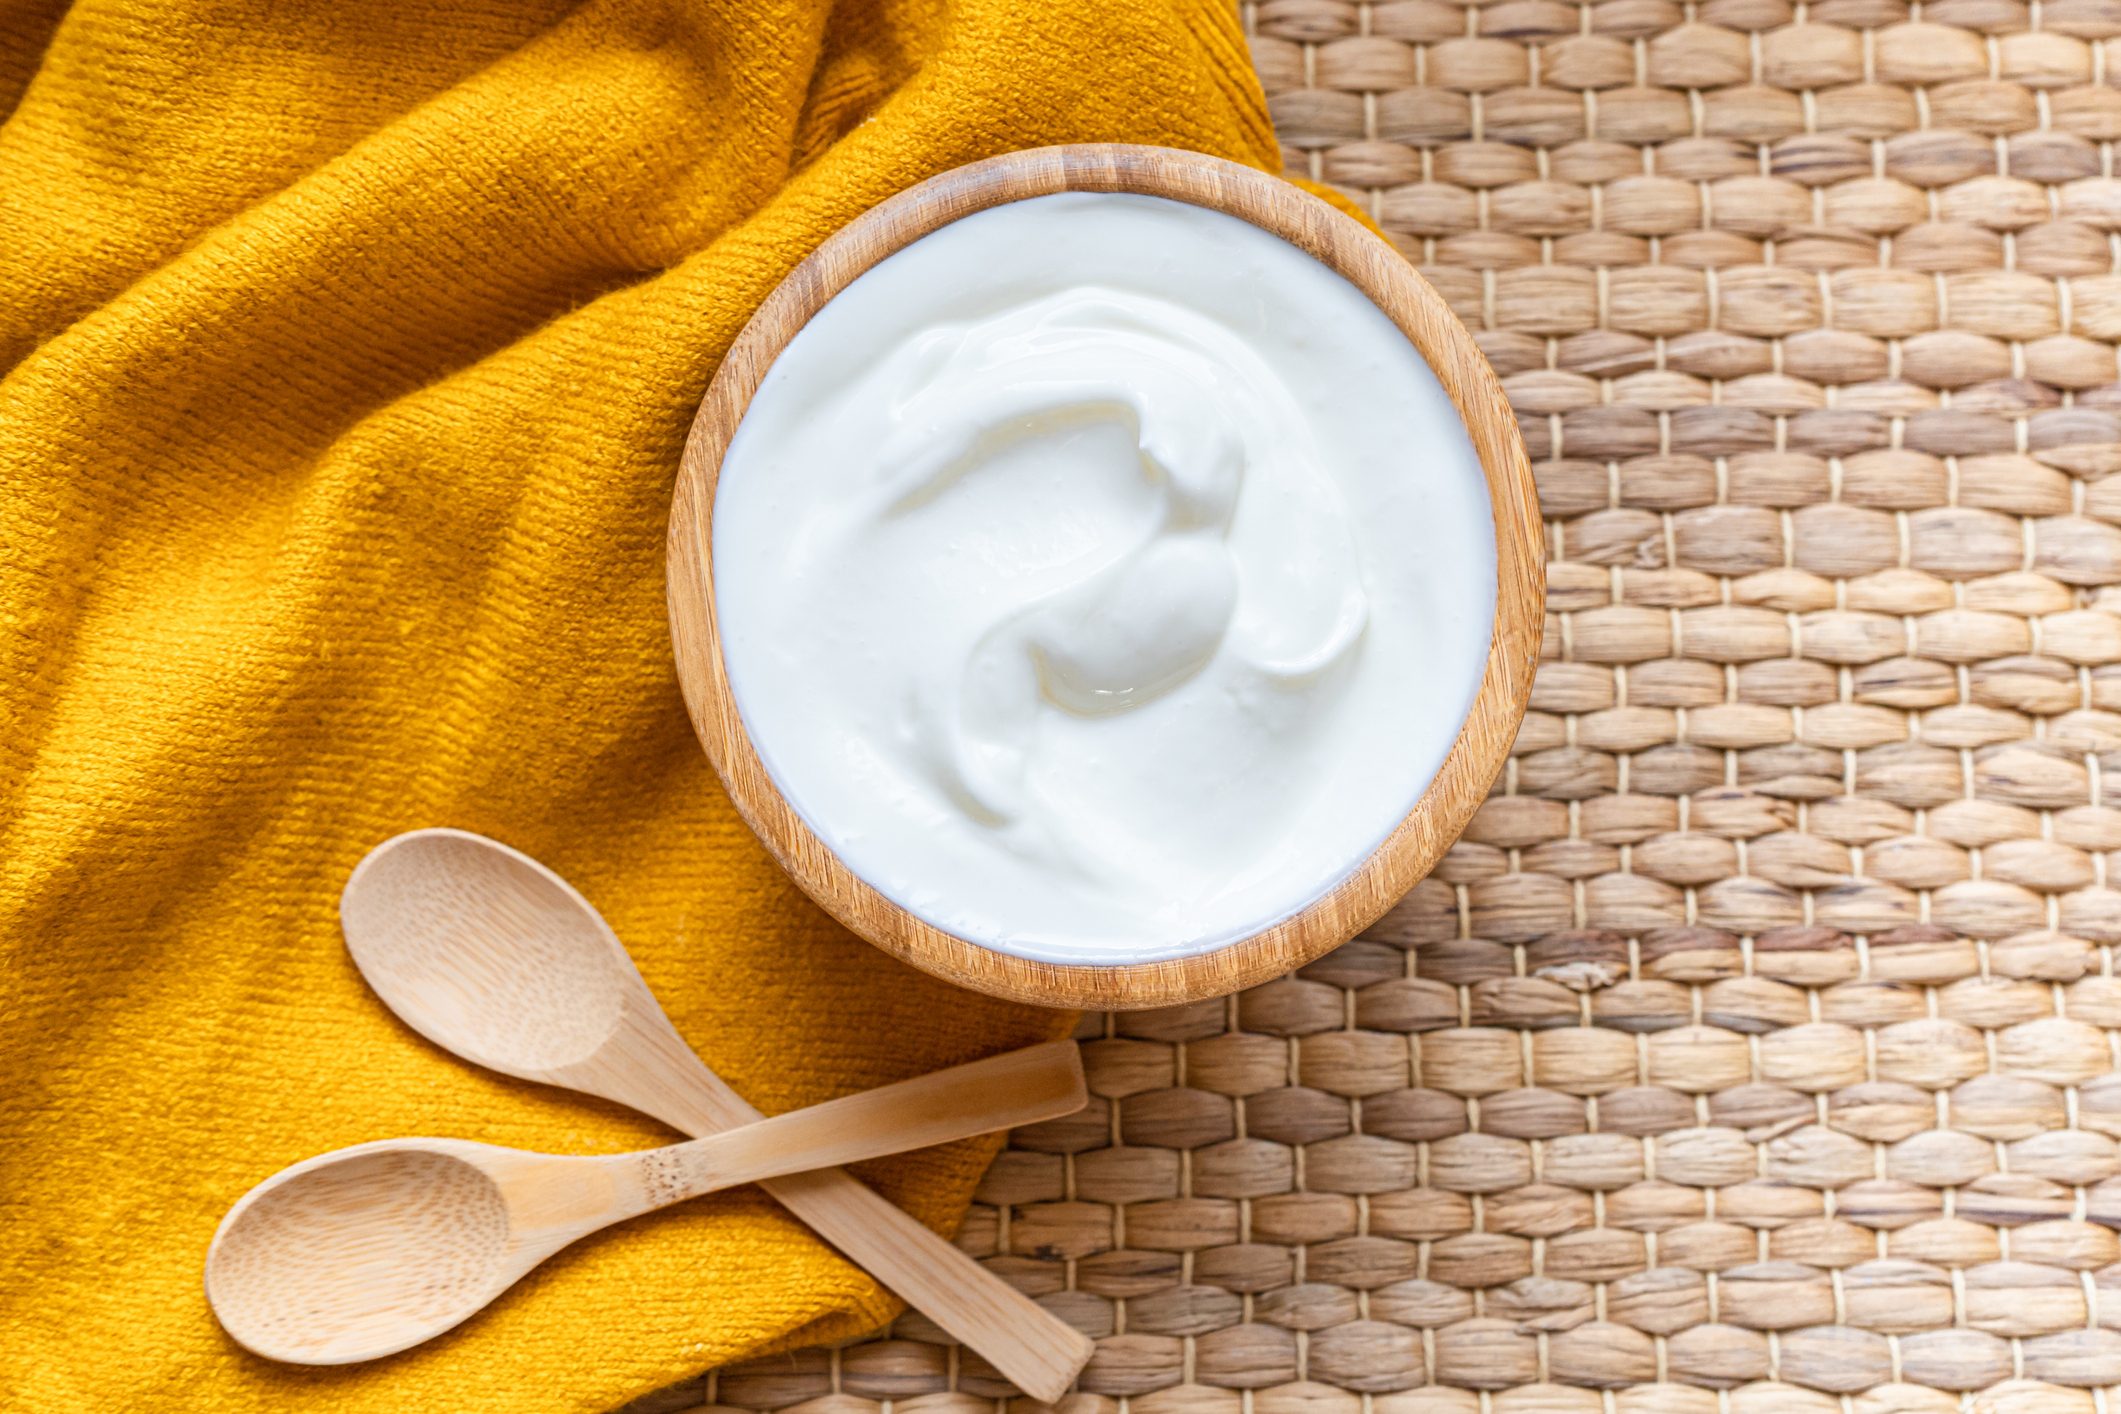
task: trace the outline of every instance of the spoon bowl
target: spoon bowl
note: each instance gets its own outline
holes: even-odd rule
[[[486,1146],[446,1140],[401,1140],[358,1146],[299,1163],[245,1196],[225,1217],[206,1268],[209,1299],[225,1329],[244,1347],[272,1359],[301,1363],[344,1363],[404,1349],[464,1320],[526,1270],[504,1192],[476,1151]]]
[[[626,1016],[628,999],[646,990],[625,953],[579,893],[531,860],[467,832],[439,829],[400,835],[376,848],[357,866],[342,895],[342,922],[356,966],[398,1015],[421,1034],[476,1063],[518,1077],[547,1080],[589,1060],[614,1037]],[[508,937],[508,949],[467,945],[466,932]]]

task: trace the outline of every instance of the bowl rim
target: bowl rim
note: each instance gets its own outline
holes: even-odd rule
[[[1389,243],[1323,199],[1257,169],[1182,149],[1083,143],[1008,153],[943,172],[880,203],[828,238],[775,288],[729,349],[700,404],[683,449],[668,528],[666,589],[677,673],[694,729],[741,816],[794,881],[834,917],[869,942],[930,973],[984,993],[1051,1007],[1110,1009],[1171,1005],[1231,993],[1302,966],[1364,930],[1425,877],[1470,821],[1506,760],[1527,704],[1544,625],[1543,532],[1527,456],[1500,382],[1444,300]],[[1496,533],[1497,594],[1489,654],[1473,704],[1440,768],[1406,815],[1338,884],[1291,915],[1255,933],[1191,956],[1121,963],[1055,963],[1022,958],[946,932],[911,913],[855,874],[806,824],[767,772],[739,717],[721,653],[712,579],[712,516],[720,465],[745,411],[775,358],[818,309],[880,260],[945,224],[992,206],[1069,191],[1156,195],[1232,214],[1289,241],[1353,283],[1402,330],[1431,367],[1464,422],[1487,481]]]

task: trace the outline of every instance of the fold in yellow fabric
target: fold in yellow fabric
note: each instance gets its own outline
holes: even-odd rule
[[[927,175],[998,151],[1076,139],[1166,143],[1272,165],[1276,149],[1230,5],[1216,0],[590,0],[91,0],[0,0],[0,801],[0,1407],[12,1411],[596,1411],[734,1357],[860,1333],[891,1314],[888,1297],[755,1190],[705,1200],[585,1241],[450,1336],[382,1363],[320,1370],[271,1365],[232,1345],[204,1305],[200,1261],[218,1218],[250,1185],[303,1156],[375,1137],[432,1133],[570,1153],[642,1147],[673,1136],[616,1108],[485,1074],[420,1041],[366,992],[340,944],[335,897],[364,850],[405,827],[448,823],[491,833],[555,865],[606,912],[682,1032],[738,1090],[770,1113],[1052,1035],[1067,1019],[955,991],[859,943],[796,893],[731,810],[688,727],[669,661],[661,559],[668,500],[684,431],[720,355],[766,293],[805,253],[850,218]],[[956,1222],[993,1147],[960,1144],[864,1169],[878,1187],[938,1229]]]

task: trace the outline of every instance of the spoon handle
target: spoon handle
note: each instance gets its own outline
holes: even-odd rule
[[[1093,1342],[841,1168],[825,1168],[764,1180],[763,1187],[828,1243],[995,1368],[1006,1379],[1040,1402],[1058,1402],[1093,1353]],[[658,1014],[652,1021],[635,1015],[625,1047],[651,1085],[628,1085],[620,1101],[690,1135],[703,1136],[760,1122],[764,1117],[714,1072]]]
[[[1058,1117],[1079,1110],[1087,1100],[1079,1050],[1072,1040],[1025,1048],[777,1116],[729,1132],[629,1158],[641,1185],[625,1202],[626,1217],[741,1184],[903,1152]]]

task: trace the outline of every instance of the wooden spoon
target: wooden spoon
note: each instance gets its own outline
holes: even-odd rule
[[[757,1121],[761,1116],[698,1058],[671,1026],[617,938],[594,908],[560,877],[526,855],[481,835],[432,828],[398,836],[379,845],[353,872],[341,901],[341,919],[354,961],[378,996],[406,1023],[440,1047],[491,1069],[601,1097],[651,1115],[687,1134],[706,1135]],[[1058,1401],[1092,1353],[1092,1342],[842,1170],[827,1168],[770,1180],[764,1187],[840,1251],[1035,1398]]]
[[[255,1187],[231,1209],[215,1235],[206,1262],[207,1298],[231,1337],[262,1356],[303,1364],[342,1364],[388,1355],[440,1334],[469,1317],[556,1251],[606,1226],[701,1195],[760,1179],[899,1152],[1074,1112],[1086,1099],[1078,1048],[1065,1041],[1036,1046],[804,1109],[684,1144],[618,1155],[570,1157],[443,1139],[388,1140],[353,1146],[294,1165]]]

